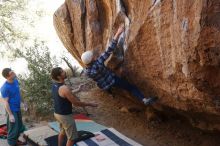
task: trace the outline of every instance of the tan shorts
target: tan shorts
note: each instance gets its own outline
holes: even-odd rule
[[[60,134],[61,132],[64,136],[66,133],[66,135],[68,139],[69,140],[73,140],[78,137],[76,126],[75,122],[73,118],[73,115],[72,114],[68,115],[62,115],[54,113],[54,115],[57,121],[59,122],[60,126]]]

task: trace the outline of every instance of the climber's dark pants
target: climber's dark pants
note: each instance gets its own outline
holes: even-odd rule
[[[116,87],[117,88],[123,89],[129,92],[139,100],[142,101],[143,99],[144,98],[145,98],[143,94],[136,86],[131,84],[127,81],[117,76],[115,76],[115,82],[112,87]]]

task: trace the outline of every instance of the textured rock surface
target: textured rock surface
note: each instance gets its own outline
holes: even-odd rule
[[[220,32],[220,1],[214,0],[114,0],[66,0],[64,4],[54,13],[54,25],[57,33],[64,45],[75,58],[81,63],[80,56],[84,51],[88,50],[95,49],[98,55],[105,49],[106,45],[120,23],[124,22],[126,26],[126,36],[124,48],[124,58],[121,68],[126,78],[135,84],[144,91],[145,95],[158,95],[162,105],[176,109],[188,117],[195,126],[206,129],[220,129],[220,111]],[[120,61],[117,52],[110,62],[111,67],[115,67]]]

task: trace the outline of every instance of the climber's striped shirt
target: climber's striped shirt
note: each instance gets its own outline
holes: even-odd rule
[[[112,40],[109,46],[105,52],[96,60],[88,67],[84,70],[86,75],[90,78],[97,82],[98,87],[105,90],[109,89],[115,82],[114,76],[116,75],[111,71],[111,70],[106,67],[104,63],[109,57],[113,52],[116,47],[118,41]]]

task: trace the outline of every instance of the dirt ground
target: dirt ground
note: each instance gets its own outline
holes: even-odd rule
[[[155,120],[151,121],[147,120],[145,110],[143,110],[143,107],[136,104],[126,98],[119,96],[117,96],[114,98],[110,95],[95,88],[87,92],[82,92],[79,94],[82,101],[95,102],[100,105],[96,108],[87,108],[87,109],[91,115],[90,116],[93,120],[108,127],[113,127],[125,135],[129,137],[146,146],[219,146],[220,140],[220,133],[214,133],[202,131],[198,129],[193,128],[187,121],[177,116],[167,117],[161,121]]]

